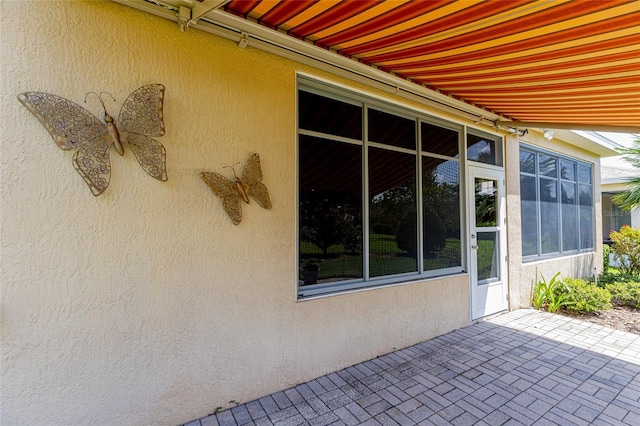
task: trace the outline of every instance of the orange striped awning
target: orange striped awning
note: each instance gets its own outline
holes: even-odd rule
[[[614,0],[459,0],[295,0],[284,1],[262,0],[232,0],[223,7],[225,11],[424,86],[515,120],[525,121],[640,126],[640,1]]]

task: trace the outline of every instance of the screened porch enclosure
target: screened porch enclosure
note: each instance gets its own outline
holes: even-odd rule
[[[471,130],[466,133],[463,126],[380,102],[357,93],[341,93],[337,89],[300,76],[298,95],[298,243],[299,297],[459,273],[466,269],[462,219],[461,164],[461,147],[466,147],[465,154],[471,161],[499,167],[502,163],[502,138]]]

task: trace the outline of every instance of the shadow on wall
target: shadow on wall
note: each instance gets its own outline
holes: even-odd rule
[[[636,358],[639,342],[632,334],[614,331],[595,334],[591,324],[555,315],[526,309],[513,312],[486,322],[481,322],[395,352],[390,353],[244,404],[222,411],[217,411],[202,419],[191,422],[184,426],[260,424],[288,424],[344,422],[354,424],[400,421],[404,424],[430,423],[501,424],[513,420],[529,424],[542,420],[550,424],[624,423],[633,424],[640,416],[640,405],[636,402],[640,383],[640,362]],[[613,347],[604,343],[614,334],[618,341]]]
[[[602,273],[602,266],[596,266],[596,256],[602,256],[597,252],[595,253],[588,253],[572,257],[568,260],[565,258],[559,258],[535,264],[523,264],[523,270],[520,280],[521,286],[521,307],[530,307],[533,294],[533,290],[537,282],[543,277],[548,280],[560,271],[560,278],[570,277],[575,278],[586,278],[593,277],[593,275]],[[529,297],[525,300],[524,301],[524,297]]]
[[[574,273],[573,277],[583,278],[592,277],[599,274],[603,272],[602,270],[602,266],[597,266],[597,263],[595,261],[595,256],[602,256],[597,253],[593,253],[582,256],[579,256],[574,263],[575,267]]]

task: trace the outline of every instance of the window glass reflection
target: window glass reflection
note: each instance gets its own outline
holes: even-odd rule
[[[562,233],[563,251],[575,250],[578,249],[578,240],[579,236],[578,231],[578,210],[576,194],[576,186],[574,183],[566,182],[562,182],[561,186],[562,190]]]
[[[580,217],[580,226],[581,248],[585,249],[594,247],[594,236],[593,202],[592,187],[589,185],[579,185],[579,199],[580,207],[579,211]],[[591,174],[589,170],[589,177]]]
[[[459,135],[458,131],[446,128],[425,122],[421,122],[422,151],[432,153],[453,157],[459,157]]]
[[[477,275],[478,285],[486,284],[488,280],[498,277],[499,269],[499,255],[498,251],[499,247],[498,240],[499,235],[498,231],[493,231],[491,232],[478,232],[477,251]]]
[[[571,161],[564,160],[560,160],[561,178],[565,180],[575,181],[576,171],[576,163]]]
[[[376,277],[417,271],[417,220],[416,197],[416,167],[414,155],[374,148],[369,148],[369,181],[370,185],[369,202],[370,209],[369,236],[369,246],[370,252],[369,259],[370,277]]]
[[[496,211],[498,187],[497,186],[497,181],[489,179],[479,178],[475,178],[475,203],[476,227],[492,227],[497,226],[497,209]]]
[[[461,266],[460,221],[460,182],[459,163],[455,161],[449,161],[423,156],[423,236],[424,267],[425,271]]]
[[[298,93],[298,239],[299,277],[298,294],[301,298],[427,277],[442,276],[462,272],[461,218],[460,167],[459,158],[464,127],[430,118],[396,106],[389,107],[353,93],[338,93],[334,86],[323,95],[317,81],[306,83],[306,78],[301,78]],[[497,136],[489,149],[493,156],[490,161],[500,162],[502,145]]]
[[[521,193],[521,213],[522,235],[522,246],[523,256],[536,254],[538,250],[538,229],[536,185],[536,177],[521,175],[520,179]]]
[[[368,137],[370,141],[381,143],[393,146],[411,149],[416,149],[416,121],[374,109],[368,109],[368,124],[369,130]]]
[[[583,184],[592,184],[591,168],[590,166],[584,165],[580,165],[578,169],[579,171],[579,182]]]
[[[574,253],[594,249],[594,207],[592,177],[593,165],[573,159],[528,147],[520,150],[521,227],[522,231],[522,252],[526,262],[534,259]]]
[[[308,130],[360,140],[362,139],[362,107],[304,91],[299,91],[299,113],[298,117],[300,129]]]
[[[535,174],[535,154],[530,152],[520,150],[520,172],[523,173]]]
[[[557,177],[557,173],[556,158],[548,156],[543,154],[539,154],[539,174],[543,176],[552,177]]]
[[[361,164],[362,146],[348,144],[306,136],[300,136],[299,216],[300,276],[300,285],[333,282],[363,277],[362,236],[362,169]]]
[[[467,156],[468,160],[486,164],[502,166],[502,153],[501,144],[497,138],[495,139],[476,135],[469,133],[467,136]]]
[[[541,243],[542,253],[554,253],[559,251],[559,219],[557,193],[557,181],[555,180],[540,178],[540,204],[541,226]]]

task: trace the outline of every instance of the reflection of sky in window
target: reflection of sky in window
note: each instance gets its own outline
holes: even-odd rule
[[[457,162],[447,161],[437,166],[434,174],[436,182],[440,184],[459,185],[459,168]]]
[[[579,177],[580,183],[590,184],[591,182],[591,166],[579,165],[578,169],[579,171]]]
[[[490,143],[484,140],[482,140],[468,147],[468,159],[477,159],[483,156],[487,156],[491,155],[492,149]]]
[[[476,195],[493,195],[497,193],[497,182],[494,180],[489,180],[480,178],[476,178]]]

